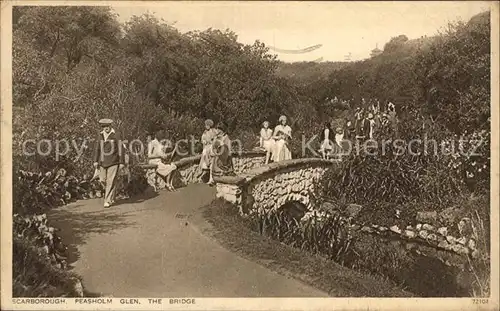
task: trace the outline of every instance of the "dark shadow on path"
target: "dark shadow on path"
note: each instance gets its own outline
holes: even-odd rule
[[[127,199],[118,200],[114,206],[112,207],[115,207],[126,204],[132,204],[141,203],[154,198],[158,196],[159,194],[153,191],[153,189],[149,188],[142,194],[133,196]]]
[[[87,237],[91,234],[111,234],[117,230],[137,224],[130,219],[133,215],[133,211],[127,212],[109,209],[95,210],[95,201],[93,205],[89,204],[88,206],[84,204],[69,206],[63,209],[55,209],[50,212],[49,219],[49,224],[61,230],[57,233],[62,239],[63,243],[68,247],[68,255],[67,262],[69,266],[80,258],[80,254],[78,250],[78,246],[86,243]],[[89,207],[88,211],[84,210]]]

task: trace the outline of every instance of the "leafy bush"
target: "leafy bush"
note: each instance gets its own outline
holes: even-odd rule
[[[13,297],[74,297],[83,296],[83,289],[78,276],[67,271],[67,248],[63,243],[57,232],[56,228],[48,226],[46,214],[26,216],[15,214],[13,217]]]
[[[33,245],[31,241],[27,241],[23,238],[13,237],[13,274],[12,293],[13,297],[81,297],[83,290],[78,276],[68,271],[60,269],[51,264],[51,260],[46,257],[46,253],[40,248]]]
[[[67,265],[66,261],[67,253],[67,247],[62,243],[61,238],[57,235],[57,231],[55,228],[47,226],[47,218],[45,214],[23,217],[16,214],[13,217],[13,233],[16,238],[22,239],[41,249],[43,253],[42,257],[48,259],[51,264],[61,269],[66,269]]]
[[[80,180],[73,176],[67,174],[66,170],[62,169],[55,169],[44,174],[28,172],[20,170],[14,176],[13,186],[14,190],[13,197],[13,211],[22,215],[42,213],[50,208],[64,205],[75,200],[102,196],[102,185],[97,181],[92,181],[88,178]]]

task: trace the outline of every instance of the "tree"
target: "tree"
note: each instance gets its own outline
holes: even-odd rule
[[[400,35],[396,37],[392,37],[390,41],[384,45],[384,52],[389,53],[395,51],[399,49],[408,41],[408,37],[405,35]]]
[[[16,10],[16,22],[14,26],[14,31],[21,31],[31,37],[35,47],[39,50],[47,53],[50,58],[58,56],[65,59],[67,70],[73,69],[81,61],[84,56],[100,61],[104,66],[106,57],[111,52],[110,45],[117,45],[120,35],[120,27],[114,15],[109,7],[61,6],[34,6]]]

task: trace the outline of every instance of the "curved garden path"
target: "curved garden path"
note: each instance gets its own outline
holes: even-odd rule
[[[256,263],[244,259],[220,246],[217,242],[203,235],[193,222],[202,221],[200,215],[201,207],[211,202],[215,197],[215,190],[202,184],[194,184],[173,192],[162,191],[157,196],[134,201],[126,201],[109,209],[103,209],[101,200],[95,199],[76,202],[53,210],[49,214],[50,223],[62,230],[60,234],[70,250],[69,262],[75,272],[81,276],[87,291],[101,295],[120,297],[295,297],[325,297],[327,294],[288,277],[276,273]]]

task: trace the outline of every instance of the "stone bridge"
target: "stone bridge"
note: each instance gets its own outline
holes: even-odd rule
[[[177,166],[176,176],[174,176],[174,184],[178,187],[186,186],[186,185],[200,182],[200,176],[202,172],[199,166],[201,155],[195,155],[197,156],[186,157],[172,163]],[[263,166],[265,162],[265,152],[258,150],[254,150],[250,151],[244,151],[236,153],[233,153],[233,165],[236,174],[240,174],[252,169]],[[156,173],[156,165],[152,164],[142,164],[141,167],[146,170],[146,176],[150,185],[155,185],[156,189],[161,189],[165,188],[165,183],[162,178],[158,177]]]
[[[233,154],[233,163],[236,176],[226,176],[215,178],[217,192],[216,196],[236,205],[244,215],[250,210],[269,209],[277,208],[289,202],[301,202],[308,210],[312,210],[314,198],[317,194],[317,187],[324,173],[336,165],[337,161],[314,158],[293,159],[265,165],[265,153],[261,151],[246,151]],[[177,177],[175,181],[177,187],[200,182],[201,170],[199,166],[200,155],[187,157],[173,163],[177,166]],[[156,165],[146,164],[142,165],[145,170],[149,184],[161,189],[165,187],[164,181],[156,175]]]
[[[325,172],[330,169],[336,166],[337,161],[314,158],[305,158],[301,159],[294,159],[266,165],[246,171],[236,176],[225,176],[214,179],[217,184],[217,197],[225,200],[238,206],[241,214],[246,214],[253,211],[259,211],[279,208],[290,202],[299,202],[305,206],[307,210],[311,211],[315,204],[314,200],[318,195],[318,186]]]

